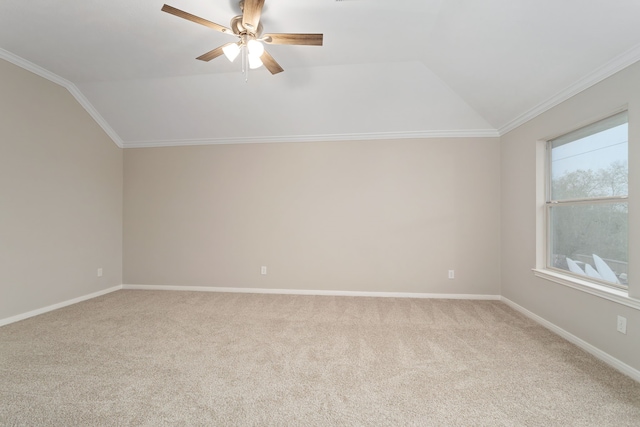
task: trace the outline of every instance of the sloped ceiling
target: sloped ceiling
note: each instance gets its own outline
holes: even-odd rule
[[[245,83],[238,61],[230,63],[223,56],[210,62],[196,61],[195,57],[235,38],[160,11],[165,3],[223,25],[240,12],[237,0],[85,0],[79,3],[60,0],[3,0],[0,4],[0,56],[49,76],[68,87],[118,143],[126,147],[188,144],[446,136],[495,136],[507,131],[566,98],[640,59],[640,32],[637,25],[640,9],[638,0],[564,0],[560,2],[547,0],[266,0],[262,21],[266,32],[324,33],[324,46],[266,46],[286,71],[273,76],[265,69],[251,70]]]

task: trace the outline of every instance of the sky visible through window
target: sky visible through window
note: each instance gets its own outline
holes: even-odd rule
[[[591,170],[595,171],[608,168],[614,161],[621,161],[626,164],[628,156],[628,124],[625,123],[598,133],[594,134],[571,143],[562,145],[553,149],[552,176],[554,180],[574,171],[581,170]]]

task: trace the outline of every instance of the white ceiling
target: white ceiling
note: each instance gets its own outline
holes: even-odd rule
[[[0,0],[0,56],[36,71],[44,68],[44,74],[66,85],[116,141],[125,147],[203,143],[290,141],[467,135],[488,136],[501,134],[556,103],[640,59],[640,0],[341,0],[267,0],[262,17],[265,32],[324,33],[324,46],[266,46],[285,71],[274,76],[263,68],[251,71],[245,83],[238,61],[230,64],[223,56],[206,63],[194,58],[235,38],[160,11],[165,0],[88,0],[72,2],[60,0]],[[240,11],[236,0],[166,0],[170,5],[226,26]]]

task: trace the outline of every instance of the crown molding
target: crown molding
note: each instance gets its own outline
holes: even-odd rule
[[[389,132],[309,135],[214,138],[175,140],[153,140],[124,142],[120,137],[73,83],[45,69],[10,52],[0,48],[0,59],[3,59],[59,85],[66,88],[119,148],[132,148],[205,145],[304,142],[320,142],[403,139],[457,138],[486,138],[502,136],[561,103],[640,60],[640,45],[636,45],[590,73],[560,92],[510,121],[498,129],[441,130],[423,131]]]
[[[76,100],[96,122],[120,149],[124,147],[124,142],[119,136],[73,83],[45,69],[10,52],[0,48],[0,58],[35,74],[61,86],[67,89]]]
[[[314,142],[326,142],[349,141],[404,139],[460,138],[491,138],[500,136],[496,130],[490,129],[481,129],[479,130],[447,130],[425,131],[390,132],[361,133],[314,135],[299,135],[264,137],[216,138],[200,139],[132,141],[124,143],[124,148],[135,148],[158,147],[203,145],[246,144],[271,143]]]
[[[550,98],[524,113],[518,116],[497,130],[501,136],[502,136],[572,97],[618,72],[632,65],[640,60],[640,45],[637,45],[619,55]]]

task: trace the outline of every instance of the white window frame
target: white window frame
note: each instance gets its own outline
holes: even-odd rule
[[[549,214],[550,206],[558,204],[551,203],[551,191],[550,166],[551,154],[549,148],[549,141],[591,124],[623,112],[628,110],[627,106],[582,124],[575,128],[538,141],[536,147],[536,265],[532,270],[535,276],[559,284],[633,308],[640,310],[640,299],[630,297],[628,286],[622,287],[613,286],[610,282],[601,281],[585,276],[574,274],[566,270],[550,267],[551,256],[550,251],[550,231]],[[629,203],[629,196],[623,196],[602,198],[605,203],[622,202]],[[580,202],[571,200],[571,203]]]
[[[585,280],[614,288],[628,290],[628,285],[617,284],[591,277],[581,275],[565,270],[553,267],[551,258],[552,256],[551,249],[552,243],[551,228],[551,211],[552,207],[604,204],[617,204],[624,203],[628,205],[628,195],[620,196],[597,197],[573,199],[555,200],[551,199],[552,191],[551,167],[552,161],[552,138],[545,143],[545,173],[546,177],[545,194],[545,231],[546,235],[545,244],[545,268],[551,270]],[[608,117],[614,117],[618,113]],[[576,129],[579,130],[584,127]]]

